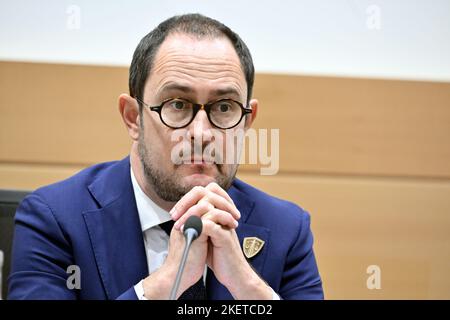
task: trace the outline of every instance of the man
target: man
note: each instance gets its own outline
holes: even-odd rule
[[[173,17],[165,21],[141,40],[134,54],[130,69],[130,95],[122,94],[119,98],[119,110],[132,141],[130,156],[120,161],[95,165],[62,182],[39,189],[27,197],[17,210],[11,275],[9,279],[9,299],[168,299],[180,263],[185,241],[181,230],[188,217],[195,214],[203,221],[203,230],[199,238],[193,242],[177,294],[179,299],[323,299],[322,287],[313,252],[309,215],[296,205],[272,197],[236,179],[237,162],[229,163],[222,161],[232,149],[229,142],[223,153],[218,148],[208,154],[203,151],[210,145],[227,144],[225,134],[248,129],[256,117],[258,102],[251,98],[254,76],[252,58],[244,42],[227,27],[215,20],[196,14]],[[78,286],[70,282],[72,269],[81,280]],[[179,155],[190,161],[177,161]],[[242,248],[254,250],[245,254]],[[175,221],[173,229],[169,221]],[[237,143],[242,145],[242,136]]]

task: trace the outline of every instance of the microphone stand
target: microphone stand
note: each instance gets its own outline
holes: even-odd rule
[[[186,222],[185,227],[184,233],[186,241],[185,246],[180,264],[172,290],[169,297],[169,300],[176,300],[176,294],[178,290],[181,280],[182,275],[187,259],[190,247],[193,241],[201,234],[202,228],[202,224],[201,219],[196,216],[190,216]]]

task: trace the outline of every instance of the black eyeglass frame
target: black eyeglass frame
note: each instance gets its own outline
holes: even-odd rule
[[[224,98],[220,99],[204,104],[194,103],[187,99],[179,97],[165,99],[160,105],[156,106],[151,106],[147,104],[138,98],[135,98],[138,102],[150,109],[150,110],[158,113],[160,118],[161,122],[168,127],[174,129],[179,129],[184,128],[191,124],[199,110],[204,110],[206,113],[209,121],[214,127],[225,130],[234,128],[241,122],[243,117],[248,114],[252,113],[252,109],[244,107],[244,105],[240,102],[230,98]],[[191,120],[186,124],[182,126],[176,127],[168,125],[163,119],[161,111],[163,106],[168,102],[173,100],[181,100],[190,103],[193,107],[193,111]],[[210,112],[212,105],[222,101],[232,101],[236,103],[240,106],[241,110],[241,116],[235,125],[228,127],[221,127],[217,125],[211,120],[210,116]]]

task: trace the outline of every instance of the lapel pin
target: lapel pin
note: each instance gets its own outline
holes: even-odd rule
[[[245,237],[243,243],[243,250],[244,254],[247,258],[251,258],[258,254],[266,242],[256,237]]]

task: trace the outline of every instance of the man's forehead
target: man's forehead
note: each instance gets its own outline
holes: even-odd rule
[[[176,52],[180,54],[200,56],[205,56],[205,57],[219,53],[224,54],[224,53],[228,56],[223,56],[224,59],[233,58],[233,60],[239,61],[237,54],[230,40],[225,35],[209,36],[199,36],[176,32],[168,35],[161,45],[158,51],[157,58],[159,53],[163,54],[169,52],[169,53]]]
[[[161,45],[154,59],[150,76],[154,85],[162,89],[162,85],[166,85],[179,77],[184,78],[184,80],[195,79],[204,79],[208,81],[215,81],[226,82],[230,84],[235,83],[239,89],[246,91],[245,76],[242,69],[239,58],[231,42],[225,36],[221,37],[204,37],[200,38],[190,35],[176,33],[168,36]]]
[[[232,83],[233,82],[228,83],[224,82],[215,86],[208,91],[214,96],[230,96],[234,98],[239,99],[240,95],[243,94],[239,87]],[[196,93],[194,88],[188,84],[183,84],[183,82],[178,81],[174,81],[168,80],[160,87],[158,89],[156,93],[157,95],[162,94],[165,92],[181,92],[185,94],[194,94]]]
[[[206,71],[216,68],[226,68],[233,72],[239,72],[243,74],[239,58],[234,48],[228,38],[224,37],[215,37],[217,38],[207,37],[199,38],[189,35],[176,33],[168,36],[161,45],[157,52],[153,62],[152,71],[159,72],[165,69],[176,68],[185,65],[189,68],[197,67]]]

